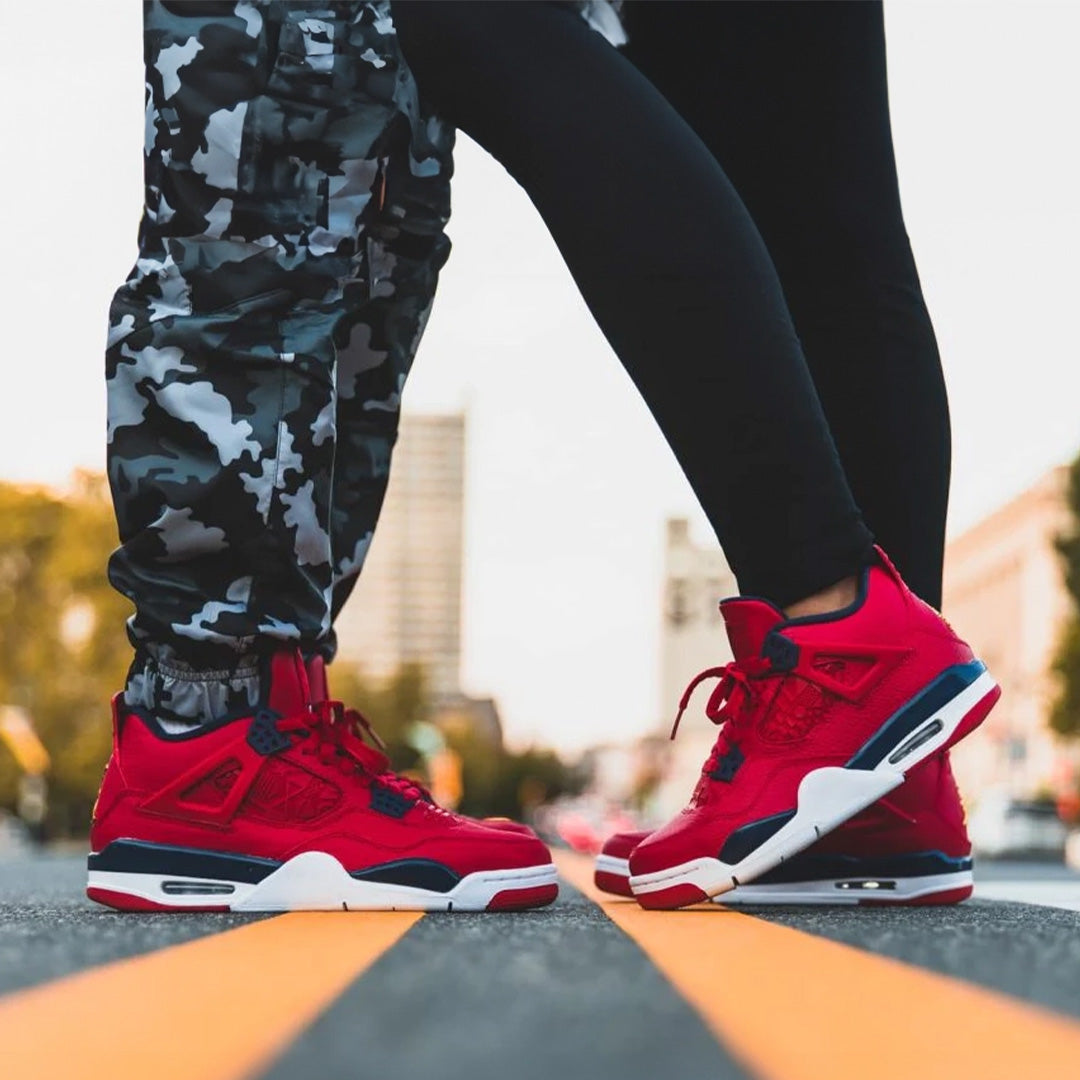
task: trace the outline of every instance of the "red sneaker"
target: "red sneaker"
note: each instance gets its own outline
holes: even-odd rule
[[[509,818],[496,816],[477,819],[484,826],[525,835],[537,835],[532,827],[524,823],[515,821]]]
[[[340,708],[313,706],[300,653],[286,649],[271,658],[268,705],[253,716],[221,721],[190,734],[167,735],[153,718],[127,709],[114,699],[114,747],[93,817],[88,892],[91,899],[127,911],[246,911],[395,909],[472,911],[540,907],[555,900],[558,880],[547,848],[536,837],[487,827],[436,807],[423,790],[390,772],[386,758],[360,739]]]
[[[594,884],[598,889],[611,894],[629,898],[633,897],[630,881],[629,859],[632,851],[650,835],[649,830],[641,831],[617,833],[609,837],[594,860]]]
[[[970,897],[973,888],[971,851],[964,821],[964,812],[945,751],[914,769],[903,785],[803,851],[752,882],[723,894],[717,901],[726,904],[815,904],[936,905],[957,903]],[[598,889],[631,898],[629,862],[631,851],[649,835],[648,831],[611,836],[596,859],[594,880]]]
[[[909,770],[971,732],[984,719],[1001,693],[984,666],[935,611],[914,597],[880,550],[877,562],[863,573],[858,599],[848,608],[830,615],[789,619],[765,600],[733,599],[721,604],[735,660],[724,667],[706,670],[690,684],[680,706],[680,717],[695,686],[707,676],[721,679],[705,710],[711,720],[724,725],[686,810],[635,848],[630,860],[632,890],[645,907],[680,907],[719,895],[759,878],[900,785]]]
[[[346,707],[330,697],[325,659],[317,655],[305,662],[311,705],[344,709],[344,715],[356,734],[376,744],[381,751],[387,747],[365,716],[356,709]],[[536,837],[535,831],[529,826],[505,817],[468,818],[468,815],[459,815],[489,827]],[[386,767],[390,778],[395,782],[403,778],[389,770],[389,761]],[[430,793],[422,789],[431,802]]]

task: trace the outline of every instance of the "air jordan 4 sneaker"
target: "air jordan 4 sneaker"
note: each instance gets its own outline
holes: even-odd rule
[[[313,701],[300,652],[285,649],[269,659],[267,704],[249,716],[222,720],[188,733],[170,734],[152,717],[114,700],[114,745],[92,819],[88,890],[90,899],[126,911],[250,911],[398,909],[452,911],[512,910],[545,906],[557,897],[557,875],[546,846],[531,833],[487,826],[437,807],[423,789],[391,771],[386,757],[371,745],[338,702]]]
[[[792,858],[748,884],[740,885],[716,899],[726,905],[808,904],[817,905],[940,905],[957,903],[970,897],[973,887],[971,850],[959,795],[946,752],[932,758],[913,770],[904,784]],[[631,897],[629,861],[632,850],[649,835],[648,831],[612,835],[596,858],[594,880],[598,888],[615,895]]]
[[[311,703],[317,708],[326,707],[342,709],[344,717],[355,733],[381,750],[386,750],[385,745],[365,716],[357,709],[347,707],[331,698],[325,661],[321,656],[317,655],[305,661],[305,671],[307,676]],[[526,835],[537,835],[529,825],[504,817],[488,817],[481,819],[474,819],[487,826]],[[424,788],[424,794],[430,799],[430,795]],[[387,761],[387,772],[392,774]]]
[[[674,908],[719,896],[756,881],[900,786],[910,771],[967,735],[984,720],[1001,693],[988,671],[939,614],[912,594],[881,550],[861,575],[858,596],[850,607],[825,615],[790,619],[765,600],[738,598],[720,604],[734,658],[730,664],[702,672],[689,686],[680,705],[680,718],[696,685],[711,677],[718,680],[704,711],[721,730],[685,811],[634,847],[629,859],[631,889],[643,907]]]

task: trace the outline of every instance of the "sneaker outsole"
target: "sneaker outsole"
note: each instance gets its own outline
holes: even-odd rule
[[[633,893],[630,886],[629,859],[601,853],[595,857],[594,866],[594,884],[603,891],[621,896],[632,897]]]
[[[521,910],[553,903],[558,893],[557,872],[553,864],[505,870],[478,871],[465,876],[451,889],[445,892],[352,878],[336,858],[322,852],[309,851],[293,857],[258,883],[177,875],[90,870],[87,897],[112,908],[127,911],[185,912],[334,910],[339,911],[394,910],[477,912],[488,910]]]
[[[973,891],[973,875],[970,869],[940,874],[902,875],[865,875],[861,877],[821,878],[781,883],[741,885],[714,900],[727,906],[896,906],[956,904],[969,898]],[[631,897],[629,860],[598,855],[594,881],[598,889],[616,896]],[[604,869],[600,868],[600,859],[604,860]],[[696,897],[696,903],[704,897]]]
[[[517,911],[548,906],[556,900],[558,895],[558,885],[553,884],[521,889],[503,890],[495,895],[488,903],[485,910],[489,912],[498,911]]]

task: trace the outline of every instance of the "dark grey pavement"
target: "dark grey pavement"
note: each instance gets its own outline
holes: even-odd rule
[[[589,1078],[595,1080],[676,1077],[734,1080],[746,1075],[630,938],[580,893],[565,885],[558,904],[541,912],[491,915],[430,915],[416,923],[392,949],[380,957],[261,1075],[266,1080],[357,1080],[396,1075],[462,1080]],[[756,910],[754,915],[976,983],[1080,1018],[1080,911],[978,899],[955,908]],[[114,959],[141,954],[240,925],[257,917],[218,915],[119,915],[94,906],[82,896],[84,862],[79,858],[51,856],[0,861],[0,995]],[[1037,891],[1049,882],[1080,905],[1080,876],[1061,867],[1021,864],[983,868],[981,879],[989,890],[998,882]]]
[[[754,913],[787,926],[973,982],[1080,1018],[1080,913],[1039,906],[974,899],[953,909],[904,909],[862,908],[850,911],[791,909],[769,913],[758,909]]]
[[[133,918],[100,907],[85,898],[85,856],[45,856],[0,861],[0,995],[113,960],[134,956],[224,930],[264,916],[218,914],[204,915],[143,915]]]
[[[576,890],[563,884],[558,904],[544,911],[515,915],[436,915],[426,917],[359,979],[265,1075],[266,1080],[294,1080],[305,1075],[305,1065],[318,1061],[316,1075],[327,1078],[426,1077],[460,1080],[513,1077],[517,1080],[547,1080],[587,1076],[599,1080],[653,1080],[673,1076],[673,1048],[677,1048],[678,1076],[735,1080],[746,1075],[718,1045],[695,1012],[671,988],[632,941]]]

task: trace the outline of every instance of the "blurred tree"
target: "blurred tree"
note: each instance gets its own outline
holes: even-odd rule
[[[463,792],[458,808],[463,813],[478,816],[528,817],[539,803],[581,790],[583,779],[552,750],[534,748],[512,753],[474,729],[455,725],[442,730],[448,747],[461,757]],[[426,780],[424,760],[409,740],[410,730],[419,722],[430,720],[432,711],[420,665],[404,665],[392,678],[382,681],[368,679],[356,667],[340,662],[331,668],[332,694],[363,712],[388,747],[388,752],[395,768]]]
[[[1052,668],[1058,679],[1059,691],[1050,716],[1051,727],[1060,734],[1073,737],[1080,736],[1080,455],[1070,467],[1066,488],[1066,502],[1072,519],[1069,528],[1057,538],[1056,545],[1063,561],[1066,587],[1072,601],[1072,611],[1059,644]]]
[[[386,680],[371,679],[355,666],[340,661],[330,668],[331,693],[334,697],[359,710],[370,722],[387,747],[386,751],[397,769],[403,771],[416,770],[420,764],[420,755],[408,740],[409,731],[416,724],[429,718],[430,710],[423,669],[418,663],[405,664]]]
[[[0,703],[26,707],[52,759],[46,836],[84,835],[111,740],[108,700],[122,685],[131,654],[123,627],[131,605],[106,582],[105,565],[117,539],[105,478],[80,472],[70,493],[60,494],[45,489],[0,483]],[[552,751],[535,749],[513,754],[470,731],[447,733],[447,744],[462,756],[463,811],[480,815],[521,816],[537,804],[581,786],[574,773]],[[397,769],[421,775],[424,761],[408,737],[415,725],[432,717],[421,666],[408,664],[386,681],[367,680],[354,667],[339,663],[332,668],[334,695],[362,710],[377,728]],[[19,772],[10,753],[0,743],[0,807],[15,808]]]
[[[627,803],[631,807],[641,813],[646,810],[668,772],[669,766],[668,762],[670,754],[662,743],[660,750],[648,755],[643,755],[643,759],[635,775]],[[665,738],[665,744],[670,741]]]
[[[75,477],[72,493],[63,496],[41,489],[0,483],[0,702],[26,707],[53,761],[49,782],[50,808],[45,830],[50,836],[84,832],[111,741],[108,701],[121,684],[130,657],[123,626],[131,606],[107,584],[104,564],[117,539],[104,477],[84,472]],[[8,752],[0,750],[0,805],[13,806],[17,773]]]
[[[478,816],[503,816],[518,819],[529,819],[538,806],[562,796],[579,792],[585,780],[551,749],[531,747],[519,752],[510,751],[473,732],[455,731],[449,734],[448,743],[462,758],[463,795],[458,808],[462,813]]]

